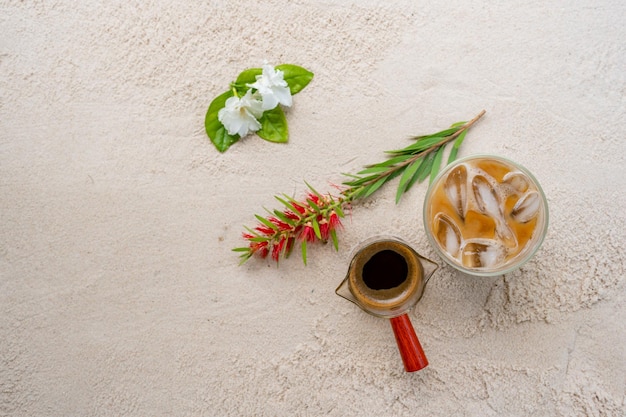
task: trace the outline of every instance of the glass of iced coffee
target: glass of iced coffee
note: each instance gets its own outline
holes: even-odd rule
[[[423,213],[424,223],[428,238],[435,249],[448,264],[467,274],[482,276],[500,275],[517,269],[533,256],[543,242],[548,226],[548,208],[545,196],[535,177],[522,166],[502,157],[487,155],[475,155],[458,160],[447,166],[435,179],[426,194]]]

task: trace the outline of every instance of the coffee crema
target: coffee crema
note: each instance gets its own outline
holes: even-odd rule
[[[421,295],[424,283],[423,269],[418,257],[410,247],[399,242],[391,240],[382,240],[369,245],[362,249],[354,256],[348,277],[352,293],[358,302],[367,309],[385,311],[398,309],[410,302],[415,302],[414,298]]]

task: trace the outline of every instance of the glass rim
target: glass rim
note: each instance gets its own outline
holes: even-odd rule
[[[543,190],[539,182],[533,174],[526,168],[520,164],[508,158],[497,155],[489,154],[473,154],[458,159],[445,166],[437,175],[429,186],[425,195],[423,207],[423,222],[427,239],[438,255],[448,264],[457,270],[470,275],[485,277],[502,275],[516,270],[521,267],[533,257],[541,246],[547,233],[549,221],[549,212],[547,199]],[[468,268],[458,263],[444,251],[434,237],[429,224],[429,201],[432,193],[435,187],[448,172],[455,167],[461,164],[476,159],[490,159],[502,162],[511,165],[528,176],[537,189],[542,201],[543,219],[543,223],[539,235],[533,243],[531,248],[525,249],[512,260],[510,264],[505,263],[499,267],[487,269]]]

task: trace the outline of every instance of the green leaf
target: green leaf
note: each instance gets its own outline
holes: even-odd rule
[[[275,196],[276,199],[284,205],[285,205],[286,208],[296,215],[301,218],[302,217],[300,213],[295,207],[292,202],[288,201],[277,196]],[[289,198],[287,195],[286,197],[289,199]]]
[[[265,112],[264,113],[260,120],[262,126],[260,130],[255,133],[262,138],[271,142],[284,143],[288,141],[288,130],[286,118],[281,107],[278,106],[273,109]]]
[[[277,218],[283,222],[291,226],[295,226],[295,221],[289,218],[282,212],[278,210],[274,210],[274,212],[273,212],[276,217]]]
[[[318,205],[312,200],[311,199],[307,199],[307,202],[312,209],[317,213],[319,214],[320,213],[320,209]]]
[[[418,168],[412,178],[407,182],[405,190],[405,193],[408,192],[417,181],[421,173],[420,169],[423,163],[424,159],[423,157],[416,161],[417,164],[419,162],[420,167]]]
[[[385,172],[389,170],[389,167],[372,166],[363,170],[358,172],[357,174],[359,175],[363,175],[375,173],[380,173]]]
[[[273,223],[259,215],[255,215],[255,216],[259,222],[260,222],[271,229],[275,231],[278,231],[278,227]]]
[[[379,189],[389,178],[390,177],[384,177],[379,179],[379,180],[365,188],[362,193],[360,193],[359,197],[361,198],[365,198],[369,196]]]
[[[430,179],[430,183],[431,185],[434,179],[437,175],[439,171],[444,150],[445,150],[445,146],[440,146],[435,155],[433,159],[433,161],[431,169]]]
[[[420,182],[424,181],[426,177],[430,174],[433,163],[434,156],[435,156],[433,152],[431,152],[426,157],[424,161],[420,167],[420,173],[418,176],[418,182]]]
[[[401,163],[412,157],[412,155],[408,154],[406,155],[401,155],[394,157],[390,158],[387,160],[383,162],[366,166],[366,168],[383,167],[389,167],[396,164]]]
[[[225,107],[225,103],[227,99],[233,96],[232,91],[228,91],[215,98],[211,103],[205,117],[205,128],[207,134],[219,152],[225,152],[231,145],[239,140],[239,135],[230,135],[219,120],[218,117],[219,110]]]
[[[252,68],[244,70],[240,73],[235,82],[237,87],[242,89],[244,93],[250,88],[245,84],[253,84],[256,80],[256,76],[262,74],[262,68]]]
[[[275,67],[275,69],[283,71],[284,75],[284,79],[289,86],[291,94],[296,94],[306,87],[310,82],[314,75],[313,73],[300,66],[289,64],[282,64]]]
[[[237,252],[248,252],[250,251],[250,247],[236,247],[238,248],[233,248],[232,251]]]
[[[421,164],[422,160],[418,158],[418,160],[410,164],[404,171],[401,178],[397,189],[396,198],[396,204],[399,202],[401,197],[405,191],[407,186],[410,181],[414,176]]]
[[[445,140],[445,137],[439,136],[434,136],[432,137],[425,137],[419,140],[415,143],[404,148],[398,150],[386,151],[386,153],[398,155],[413,155],[426,150],[431,147]]]
[[[306,266],[307,262],[307,245],[306,240],[302,240],[301,246],[301,250],[303,262]]]
[[[338,241],[336,232],[334,229],[330,231],[330,234],[332,239],[333,245],[336,251],[338,251]]]
[[[318,222],[317,219],[313,218],[311,221],[316,237],[321,240],[322,239],[320,227]]]
[[[248,253],[243,253],[239,256],[241,260],[240,259],[239,266],[241,266],[242,265],[250,259],[253,255],[252,251]]]
[[[316,195],[318,198],[323,199],[323,197],[315,188],[311,186],[308,182],[304,181],[306,185],[314,195]]]
[[[342,209],[340,204],[339,204],[335,207],[335,211],[340,218],[346,217]]]
[[[447,163],[449,164],[456,159],[459,149],[463,142],[467,133],[467,130],[464,130],[457,138],[454,142],[449,155]]]
[[[440,131],[436,133],[427,135],[419,136],[415,137],[415,139],[419,140],[428,138],[439,137],[445,137],[453,134],[457,132],[459,128],[459,126],[455,126],[456,124],[451,126],[451,128]]]
[[[294,243],[294,238],[290,238],[292,239],[288,240],[286,244],[285,243],[284,254],[285,258],[289,258],[293,250],[294,246],[293,241]]]

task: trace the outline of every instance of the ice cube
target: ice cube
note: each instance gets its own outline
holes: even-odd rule
[[[496,223],[496,232],[499,238],[501,239],[505,246],[511,248],[517,246],[517,241],[513,232],[506,222],[502,213],[500,198],[495,190],[486,178],[481,175],[476,175],[472,181],[472,186],[475,199],[480,211],[494,219]]]
[[[517,193],[522,193],[528,190],[530,184],[528,178],[523,174],[519,172],[508,172],[503,178],[503,184],[508,185],[510,189]]]
[[[472,188],[476,202],[480,211],[492,217],[497,218],[501,217],[500,203],[499,198],[495,190],[486,178],[481,175],[476,175],[472,181]]]
[[[465,218],[467,207],[467,168],[463,165],[459,165],[450,172],[447,177],[444,185],[444,189],[448,198],[452,204],[453,207],[461,219]]]
[[[511,215],[513,219],[521,223],[525,223],[531,220],[538,214],[540,206],[541,201],[538,192],[531,191],[520,198],[515,205],[512,210]]]
[[[466,242],[462,250],[462,262],[465,267],[470,268],[492,268],[505,261],[506,251],[502,244],[494,240],[488,239],[473,239]]]
[[[435,218],[435,230],[437,230],[436,236],[439,243],[446,252],[453,257],[457,257],[462,241],[461,233],[459,228],[450,217],[440,212]]]

